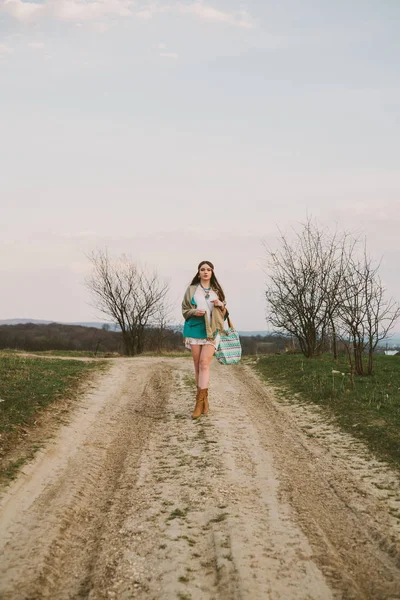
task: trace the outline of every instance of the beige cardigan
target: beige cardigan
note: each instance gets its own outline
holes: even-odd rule
[[[217,307],[212,311],[211,320],[211,324],[207,313],[204,314],[207,334],[207,339],[213,339],[217,333],[224,334],[224,320],[228,314],[226,307]],[[191,304],[192,299],[199,284],[188,286],[182,302],[182,313],[185,320],[187,320],[195,315],[196,309],[197,311],[196,305]]]

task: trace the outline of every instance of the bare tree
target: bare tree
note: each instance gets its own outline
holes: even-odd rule
[[[144,348],[144,336],[146,327],[151,325],[156,315],[162,310],[169,288],[168,283],[161,282],[156,272],[148,274],[125,255],[120,256],[117,260],[111,260],[106,249],[90,253],[89,258],[93,266],[92,274],[86,281],[87,286],[94,298],[94,306],[113,321],[118,324],[121,330],[125,353],[130,356],[142,353]]]
[[[319,227],[308,218],[297,235],[291,244],[283,233],[280,237],[280,247],[275,253],[267,247],[268,265],[267,271],[268,279],[266,295],[269,321],[276,330],[293,335],[297,340],[301,350],[307,358],[321,353],[327,341],[328,332],[333,337],[335,354],[336,348],[335,315],[337,308],[337,290],[340,285],[343,259],[343,249],[346,243],[347,236],[330,235]]]
[[[379,264],[374,265],[372,259],[368,256],[365,243],[361,258],[353,253],[347,257],[342,284],[339,291],[338,320],[340,331],[340,336],[347,350],[352,372],[361,375],[373,373],[373,358],[375,350],[379,342],[387,337],[400,315],[400,305],[392,299],[385,299],[385,289],[378,274]]]
[[[326,298],[325,307],[329,325],[328,336],[330,343],[330,349],[335,360],[338,358],[338,340],[339,336],[338,329],[338,320],[339,310],[342,299],[340,292],[344,284],[344,277],[349,258],[353,255],[354,249],[357,243],[357,239],[351,237],[346,231],[342,234],[335,233],[333,237],[328,237],[328,244],[330,260],[326,262],[329,270],[322,279],[322,285],[324,285],[324,291]]]
[[[164,302],[159,307],[154,317],[153,327],[156,329],[156,344],[157,352],[161,354],[164,344],[164,343],[168,336],[170,320],[171,316],[172,308],[171,304]]]
[[[275,329],[294,336],[305,356],[312,357],[324,350],[330,340],[335,359],[337,355],[337,336],[341,339],[347,351],[352,375],[372,374],[374,353],[379,341],[386,338],[400,315],[400,305],[392,299],[385,299],[385,290],[378,274],[379,265],[375,266],[367,254],[365,243],[362,252],[359,251],[361,241],[347,233],[329,233],[308,219],[304,224],[292,243],[281,233],[279,251],[273,252],[267,248],[268,260],[268,283],[266,293],[269,320]]]

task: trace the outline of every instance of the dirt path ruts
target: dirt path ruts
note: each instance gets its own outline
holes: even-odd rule
[[[331,586],[333,595],[340,598],[400,598],[400,480],[398,474],[370,456],[364,446],[328,423],[318,410],[308,406],[277,402],[272,391],[262,385],[249,368],[240,366],[233,381],[228,371],[220,371],[218,394],[222,405],[227,394],[234,398],[234,406],[227,420],[216,418],[216,425],[220,424],[229,440],[232,429],[236,432],[238,461],[241,455],[240,427],[233,424],[241,410],[242,398],[245,417],[253,424],[256,450],[253,458],[257,469],[265,467],[269,460],[260,461],[260,447],[270,455],[279,483],[278,493],[279,509],[288,506],[290,517],[302,528],[312,549],[313,561],[321,569]],[[247,424],[241,430],[247,437]],[[278,535],[278,547],[282,546]]]
[[[123,361],[114,365],[109,375],[100,379],[103,385],[96,391],[88,395],[87,401],[77,412],[70,425],[63,427],[57,440],[38,456],[6,494],[1,503],[2,517],[0,524],[0,537],[2,548],[0,598],[86,598],[91,588],[92,571],[102,548],[104,526],[116,497],[135,483],[135,479],[125,482],[124,473],[129,466],[136,471],[141,453],[156,420],[161,416],[169,391],[167,384],[169,369],[166,365],[150,367],[147,362],[133,367],[133,362]]]
[[[372,459],[361,445],[329,425],[317,411],[305,406],[290,406],[275,400],[272,391],[261,384],[248,367],[223,367],[213,364],[210,416],[192,423],[193,386],[191,360],[147,358],[115,361],[107,375],[100,376],[98,389],[86,395],[70,422],[27,468],[0,500],[0,599],[103,599],[284,600],[345,598],[400,599],[399,498],[399,476]]]

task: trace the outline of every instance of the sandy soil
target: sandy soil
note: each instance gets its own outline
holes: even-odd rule
[[[194,389],[191,360],[143,358],[115,360],[107,374],[98,375],[96,387],[86,393],[70,420],[23,471],[0,498],[0,599],[138,599],[223,600],[400,599],[400,476],[370,455],[361,443],[336,430],[315,408],[276,400],[273,390],[260,382],[248,366],[228,367],[213,364],[210,415],[197,421],[190,420]]]

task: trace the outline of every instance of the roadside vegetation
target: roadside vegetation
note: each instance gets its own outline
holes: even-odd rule
[[[15,352],[29,352],[46,356],[70,356],[96,358],[111,358],[125,356],[122,340],[122,333],[118,331],[111,331],[107,329],[54,323],[48,325],[29,323],[13,325],[0,325],[0,351]],[[156,328],[146,328],[144,334],[144,346],[142,354],[146,356],[190,356],[189,352],[184,349],[181,329],[176,328],[166,329],[162,332],[162,339],[160,344],[160,330]],[[288,336],[275,335],[265,335],[241,336],[242,349],[243,355],[261,354],[284,351],[289,342]]]
[[[327,410],[342,428],[364,441],[377,456],[388,461],[394,466],[400,469],[400,356],[374,356],[374,373],[368,376],[352,376],[347,355],[342,354],[334,361],[332,354],[325,354],[312,358],[306,358],[301,353],[264,356],[251,363],[258,373],[267,381],[278,389],[278,394],[283,395],[287,400],[312,402]]]
[[[9,349],[4,349],[3,352],[10,355],[12,354],[17,355],[26,354],[35,356],[52,357],[85,358],[97,359],[110,358],[117,358],[123,356],[116,352],[97,352],[89,351],[81,350],[83,351],[65,350],[31,350]]]
[[[56,323],[46,324],[24,323],[25,324],[0,325],[0,349],[7,350],[11,349],[23,351],[50,353],[56,355],[106,357],[125,354],[121,331],[110,330],[106,324],[99,328],[77,325],[67,325]],[[147,327],[143,335],[143,352],[163,353],[164,352],[182,350],[183,346],[181,332],[174,329],[167,328],[163,331],[155,327]]]
[[[267,280],[266,295],[268,320],[275,331],[281,334],[290,336],[305,357],[314,358],[330,350],[335,360],[343,347],[347,356],[352,382],[355,376],[373,375],[374,361],[379,343],[388,338],[400,315],[400,303],[389,296],[379,275],[380,263],[369,257],[366,240],[357,238],[347,232],[329,231],[308,218],[290,237],[282,233],[275,249],[266,247],[266,268]]]
[[[27,351],[46,351],[89,352],[95,355],[102,353],[118,353],[122,351],[120,332],[108,329],[108,325],[104,324],[102,328],[76,325],[68,325],[57,323],[42,324],[32,323],[21,323],[10,325],[0,325],[0,349],[15,349]]]
[[[17,466],[22,464],[23,458],[19,457],[14,463],[9,464],[6,457],[10,450],[14,450],[27,436],[28,428],[32,428],[46,408],[53,405],[66,407],[66,402],[74,399],[81,385],[95,369],[102,369],[107,364],[102,361],[54,360],[46,358],[30,358],[18,356],[14,353],[0,352],[0,479],[11,478]],[[30,454],[37,448],[29,447]]]

